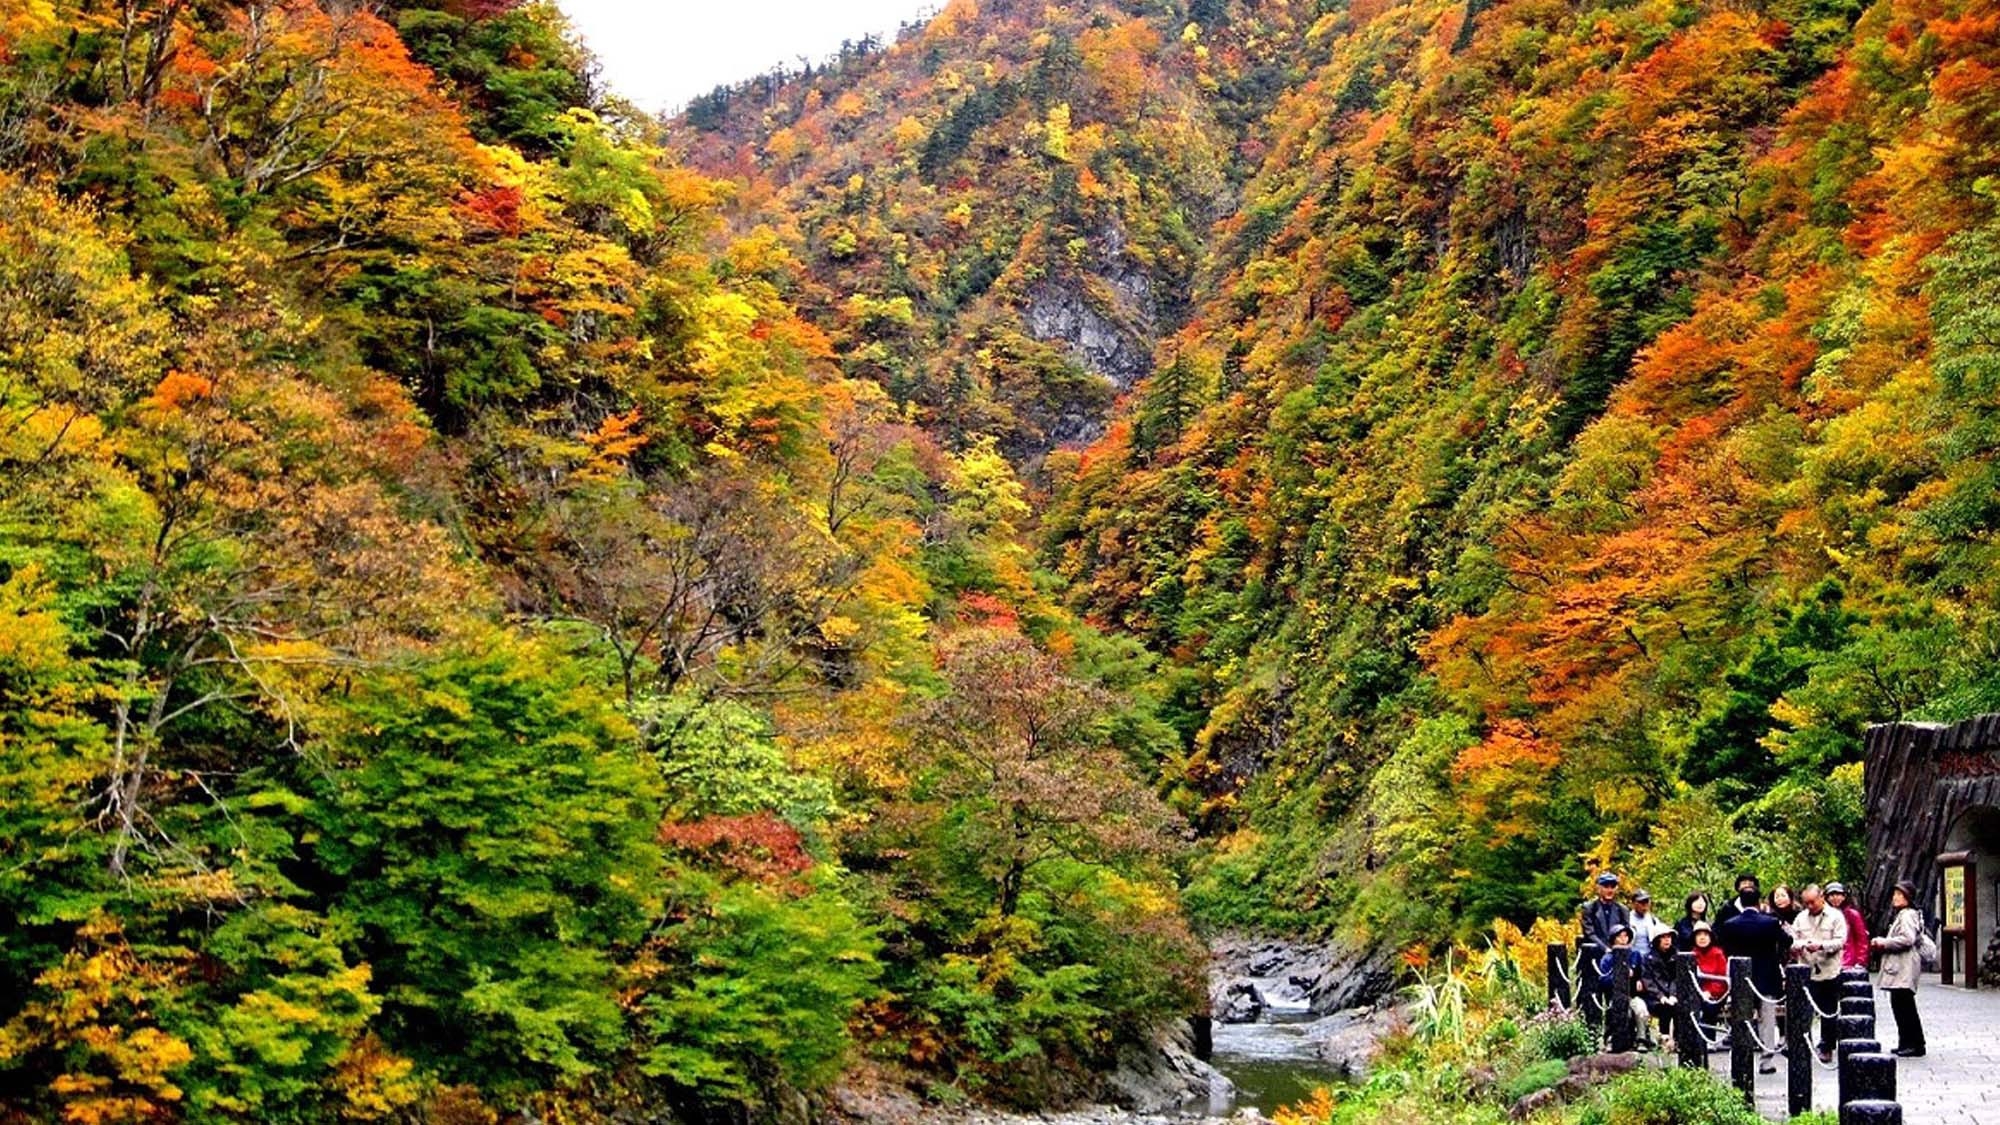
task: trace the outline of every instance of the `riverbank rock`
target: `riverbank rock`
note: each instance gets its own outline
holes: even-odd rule
[[[927,1115],[929,1108],[906,1085],[883,1080],[881,1076],[871,1071],[858,1071],[828,1093],[828,1111],[817,1116],[818,1125],[865,1123],[869,1125],[917,1125],[930,1119]]]
[[[1188,1111],[1211,1112],[1227,1108],[1234,1099],[1234,1087],[1224,1075],[1195,1055],[1191,1031],[1184,1021],[1163,1030],[1151,1044],[1129,1044],[1118,1051],[1116,1067],[1104,1082],[1104,1100],[1118,1107],[1142,1114]]]
[[[1339,942],[1308,942],[1243,935],[1225,935],[1212,942],[1211,1008],[1223,1021],[1232,997],[1241,994],[1241,985],[1256,989],[1267,1010],[1295,1009],[1319,1018],[1370,1005],[1391,993],[1395,986],[1395,957],[1390,949],[1356,949]]]
[[[1315,1052],[1343,1077],[1351,1081],[1358,1081],[1366,1077],[1368,1068],[1383,1040],[1392,1034],[1408,1026],[1408,1010],[1397,1006],[1351,1008],[1317,1020],[1307,1029],[1306,1036],[1315,1046]]]
[[[1226,982],[1219,997],[1212,999],[1212,1005],[1216,1020],[1223,1023],[1252,1023],[1262,1019],[1267,1009],[1267,1005],[1261,992],[1255,984],[1246,980],[1238,979]]]

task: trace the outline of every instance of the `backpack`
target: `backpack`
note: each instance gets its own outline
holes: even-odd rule
[[[1926,971],[1937,970],[1940,954],[1939,948],[1929,929],[1920,923],[1916,948],[1922,968]]]

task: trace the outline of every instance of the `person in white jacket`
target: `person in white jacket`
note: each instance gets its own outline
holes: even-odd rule
[[[1650,892],[1640,888],[1632,895],[1632,905],[1629,912],[1629,923],[1634,933],[1635,945],[1643,949],[1650,949],[1654,940],[1660,933],[1671,931],[1672,927],[1654,912]]]
[[[1805,887],[1800,896],[1803,907],[1791,923],[1794,956],[1812,970],[1809,988],[1813,1005],[1822,1013],[1837,1013],[1841,992],[1840,972],[1847,939],[1847,925],[1843,914],[1827,905],[1821,888],[1816,884]],[[1833,1055],[1833,1022],[1829,1014],[1820,1017],[1819,1055],[1823,1062],[1831,1062]]]
[[[1886,935],[1873,939],[1872,946],[1882,954],[1878,986],[1888,993],[1897,1028],[1899,1042],[1894,1054],[1907,1058],[1920,1058],[1926,1055],[1925,1037],[1915,998],[1921,971],[1920,945],[1923,935],[1922,915],[1913,905],[1915,886],[1905,879],[1895,884],[1891,900],[1894,916]]]

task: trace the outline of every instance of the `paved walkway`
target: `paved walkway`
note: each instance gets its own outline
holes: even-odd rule
[[[1916,996],[1928,1040],[1926,1058],[1897,1060],[1898,1093],[1906,1125],[2000,1125],[2000,990],[1971,991],[1940,986],[1935,975],[1927,975]],[[1757,1106],[1764,1117],[1773,1121],[1786,1121],[1786,1083],[1783,1058],[1778,1058],[1778,1073],[1757,1076]],[[1833,1071],[1815,1064],[1814,1110],[1837,1109],[1837,1080]],[[1886,1049],[1894,1049],[1896,1033],[1886,994],[1877,991],[1878,1037]],[[1730,1059],[1726,1051],[1710,1055],[1711,1067],[1727,1081]]]

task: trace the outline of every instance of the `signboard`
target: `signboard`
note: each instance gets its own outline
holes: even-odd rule
[[[1966,895],[1966,882],[1967,868],[1961,865],[1943,867],[1942,905],[1941,912],[1943,928],[1963,931],[1967,926]]]

